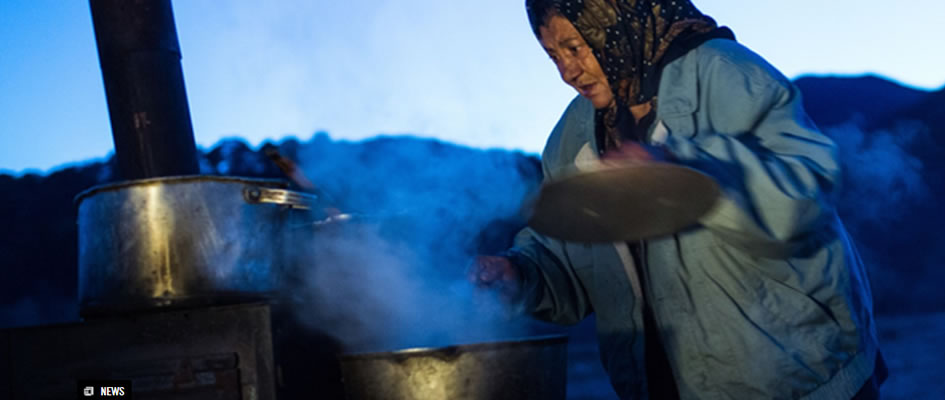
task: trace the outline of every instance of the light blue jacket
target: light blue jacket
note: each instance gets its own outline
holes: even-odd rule
[[[602,360],[617,393],[623,398],[646,398],[640,278],[645,280],[646,290],[682,399],[851,399],[872,374],[878,351],[869,284],[865,268],[838,217],[831,198],[836,191],[840,173],[834,145],[804,114],[798,89],[759,56],[732,40],[711,40],[664,67],[659,89],[657,119],[647,141],[660,142],[684,164],[713,176],[723,188],[724,196],[698,224],[675,234],[643,242],[644,276],[637,275],[626,243],[585,244],[555,240],[526,229],[519,234],[511,254],[522,271],[526,308],[540,319],[571,325],[595,313]],[[580,166],[597,158],[592,104],[579,96],[569,106],[549,137],[542,159],[545,179],[555,179],[581,170]]]

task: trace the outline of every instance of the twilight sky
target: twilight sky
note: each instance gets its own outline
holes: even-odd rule
[[[241,136],[254,146],[265,140],[295,136],[305,141],[316,131],[327,131],[332,138],[356,140],[383,134],[412,134],[480,147],[496,147],[539,152],[547,135],[574,92],[560,81],[554,67],[541,50],[528,27],[523,0],[438,1],[434,0],[283,0],[272,2],[244,0],[175,0],[173,4],[183,58],[182,63],[197,143],[207,149],[225,137]],[[0,5],[0,173],[49,172],[70,163],[107,156],[114,149],[87,0],[1,0]],[[945,2],[929,0],[909,0],[897,3],[875,0],[817,0],[773,1],[695,0],[696,7],[735,31],[738,38],[792,78],[807,74],[842,75],[878,74],[920,89],[939,89],[945,84],[945,52],[933,50],[937,38],[945,37]]]

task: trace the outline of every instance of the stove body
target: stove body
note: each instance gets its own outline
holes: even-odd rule
[[[134,397],[141,399],[189,399],[266,400],[275,398],[275,367],[272,348],[271,315],[269,305],[258,303],[233,306],[151,313],[93,320],[69,324],[9,329],[0,333],[3,342],[2,365],[8,371],[0,375],[7,378],[8,391],[0,394],[12,399],[63,399],[73,397],[80,380],[132,380]]]
[[[135,399],[169,400],[174,399],[264,400],[305,398],[320,399],[344,399],[339,360],[340,346],[329,337],[298,326],[288,311],[278,305],[261,302],[233,305],[164,311],[95,319],[74,323],[0,330],[0,399],[21,400],[74,399],[79,381],[94,380],[131,380]]]

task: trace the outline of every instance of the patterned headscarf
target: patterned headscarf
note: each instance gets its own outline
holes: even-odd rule
[[[718,27],[713,19],[703,14],[688,0],[526,0],[526,7],[530,23],[537,37],[539,28],[553,15],[561,15],[571,22],[589,45],[607,77],[616,101],[615,108],[598,113],[599,121],[603,123],[607,136],[618,135],[614,138],[619,144],[619,137],[640,138],[638,131],[648,126],[639,127],[629,115],[629,107],[649,102],[654,110],[662,67],[710,38],[721,37],[735,39],[730,30]],[[621,127],[627,123],[630,127]]]

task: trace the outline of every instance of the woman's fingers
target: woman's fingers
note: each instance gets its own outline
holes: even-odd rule
[[[521,290],[518,271],[514,265],[508,258],[499,256],[477,256],[467,274],[467,277],[471,283],[480,288],[497,290],[501,297],[505,300],[510,302],[517,298]]]
[[[622,165],[641,162],[674,162],[674,157],[665,148],[656,146],[642,144],[634,142],[625,142],[617,149],[607,151],[600,159],[606,164],[613,165]]]
[[[468,276],[471,282],[481,286],[487,286],[498,280],[509,280],[515,278],[510,261],[506,257],[492,256],[478,256],[474,262],[471,270]]]
[[[634,142],[624,142],[619,148],[607,151],[602,157],[603,160],[608,161],[652,161],[655,157],[643,146]]]

